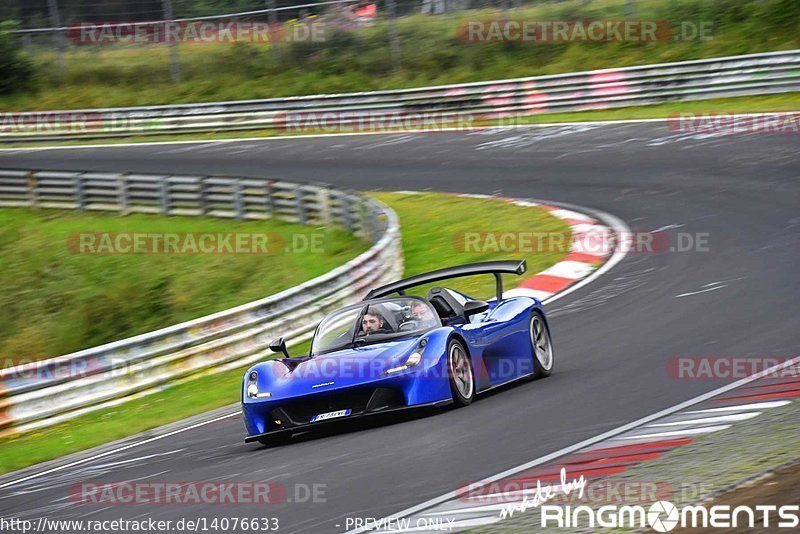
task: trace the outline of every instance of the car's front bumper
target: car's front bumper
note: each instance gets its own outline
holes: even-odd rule
[[[242,409],[248,436],[311,426],[312,416],[349,409],[353,412],[344,418],[350,419],[373,412],[385,412],[395,409],[429,404],[451,399],[449,380],[442,368],[447,364],[441,359],[431,366],[415,368],[392,375],[340,384],[323,384],[320,388],[308,380],[288,379],[277,381],[270,385],[271,397],[262,399],[250,399],[243,396]]]
[[[374,416],[410,411],[415,409],[441,407],[452,404],[452,399],[445,400],[422,404],[418,404],[374,411],[368,411],[356,413],[343,417],[336,418],[315,422],[294,423],[289,427],[269,431],[254,435],[250,435],[245,438],[246,443],[258,441],[264,438],[273,437],[314,430],[338,424],[342,424],[348,421],[361,420]]]

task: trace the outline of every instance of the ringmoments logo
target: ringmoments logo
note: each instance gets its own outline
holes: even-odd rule
[[[677,528],[735,528],[740,527],[766,529],[797,528],[800,524],[800,506],[796,505],[777,506],[773,505],[740,506],[732,507],[728,505],[698,506],[689,505],[678,508],[672,502],[662,500],[654,503],[648,507],[636,505],[612,505],[602,506],[596,509],[586,505],[574,506],[542,505],[541,510],[541,527],[554,527],[571,529],[596,528],[649,528],[660,533],[673,531]]]
[[[669,501],[659,501],[650,506],[647,513],[647,522],[652,528],[658,532],[668,532],[672,530],[677,526],[679,519],[679,513],[677,508]]]

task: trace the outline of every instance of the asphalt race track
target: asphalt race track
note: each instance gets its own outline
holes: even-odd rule
[[[0,153],[1,167],[242,175],[326,182],[362,190],[430,190],[541,198],[595,208],[620,217],[635,231],[707,233],[710,251],[629,254],[621,263],[591,284],[550,305],[556,354],[556,372],[548,379],[511,387],[480,399],[465,409],[444,411],[391,424],[361,427],[276,448],[243,443],[244,429],[240,417],[233,417],[0,490],[0,515],[27,518],[116,518],[279,517],[282,532],[344,532],[346,517],[382,517],[613,428],[718,387],[723,381],[675,379],[667,373],[668,360],[682,356],[796,356],[800,346],[800,276],[800,141],[795,135],[689,135],[670,132],[662,122],[641,124],[550,127],[545,129],[296,139]],[[135,480],[170,482],[209,481],[275,481],[287,486],[291,498],[294,485],[324,484],[324,502],[289,502],[267,506],[78,506],[70,502],[67,491],[73,483]]]

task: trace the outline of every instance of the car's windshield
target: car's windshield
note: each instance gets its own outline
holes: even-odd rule
[[[367,342],[408,335],[442,325],[433,307],[424,299],[409,297],[397,297],[385,299],[367,304],[357,305],[342,309],[328,315],[320,324],[312,344],[312,354],[319,354],[347,347],[356,342]]]

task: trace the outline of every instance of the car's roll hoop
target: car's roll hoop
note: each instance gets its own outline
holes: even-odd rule
[[[496,281],[496,294],[498,302],[502,300],[503,289],[502,274],[513,274],[520,275],[526,272],[526,259],[520,260],[504,260],[467,264],[445,268],[417,275],[404,279],[370,290],[363,300],[369,300],[386,296],[395,293],[402,295],[406,289],[415,287],[447,279],[484,274],[494,274]]]

